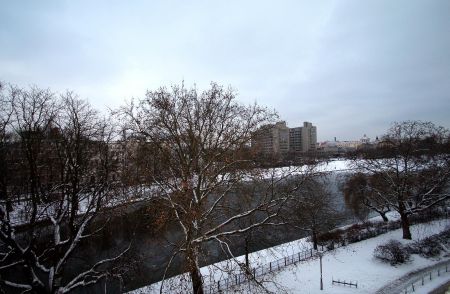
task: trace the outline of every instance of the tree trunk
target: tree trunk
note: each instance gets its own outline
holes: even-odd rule
[[[315,229],[313,229],[312,232],[312,236],[313,246],[314,250],[317,250],[318,248],[318,244],[317,233]]]
[[[197,250],[196,250],[192,248],[188,248],[187,253],[187,260],[189,267],[189,272],[191,277],[192,283],[192,289],[194,294],[203,294],[203,283],[201,275],[197,261]]]
[[[403,239],[407,239],[411,240],[412,238],[410,230],[410,226],[408,216],[404,211],[399,211],[401,218],[401,222],[403,234]]]
[[[384,222],[388,222],[389,221],[387,217],[385,212],[380,212],[380,216],[381,216]]]
[[[191,268],[190,274],[192,281],[193,293],[196,294],[203,294],[203,284],[199,270],[197,266],[193,266],[195,267]]]
[[[245,236],[245,263],[247,268],[249,268],[249,243],[248,236]]]

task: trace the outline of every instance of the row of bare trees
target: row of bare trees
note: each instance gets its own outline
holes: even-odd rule
[[[70,268],[70,260],[76,258],[81,244],[93,236],[101,226],[93,222],[105,206],[114,189],[112,178],[116,164],[111,151],[111,144],[114,133],[108,120],[101,117],[86,101],[79,99],[72,91],[59,95],[47,90],[34,87],[24,89],[3,83],[0,94],[1,111],[0,140],[0,287],[4,292],[54,293],[67,293],[74,289],[96,283],[111,273],[103,270],[105,264],[118,258],[121,254],[82,267],[76,273]]]

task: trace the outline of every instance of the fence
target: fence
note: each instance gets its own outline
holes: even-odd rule
[[[301,251],[297,253],[293,254],[254,268],[249,271],[242,270],[235,274],[231,274],[229,277],[204,286],[204,293],[207,294],[219,293],[219,292],[244,283],[249,281],[254,278],[262,276],[279,270],[287,266],[294,264],[301,261],[305,261],[319,255],[317,251],[311,248],[310,249]],[[334,246],[319,246],[322,251],[329,251],[343,246],[343,244],[334,244]]]
[[[408,285],[398,294],[406,294],[415,292],[417,289],[435,279],[444,275],[446,275],[450,274],[450,260],[449,262],[425,273],[420,275],[420,277],[416,279],[411,282],[408,282]]]
[[[357,282],[353,283],[351,282],[353,281],[346,282],[345,280],[343,281],[338,280],[334,280],[334,278],[332,278],[332,284],[335,285],[333,284],[338,284],[346,286],[354,287],[358,288],[358,284]]]
[[[238,273],[228,275],[229,277],[204,285],[204,294],[213,294],[247,282],[257,277],[280,270],[280,269],[300,261],[304,261],[316,256],[317,256],[317,252],[311,248],[310,249],[302,251],[292,255],[278,259],[267,264],[253,268],[250,272],[241,269]],[[359,232],[357,236],[349,237],[349,236],[344,240],[339,241],[337,240],[326,246],[320,246],[323,252],[329,251],[344,246],[348,243],[354,243],[380,235],[399,228],[402,226],[399,220],[385,224],[383,222],[383,227],[374,228],[370,230]],[[419,223],[422,221],[412,219],[410,223]],[[450,272],[450,264],[448,269]],[[440,218],[435,216],[434,216],[434,218]]]
[[[229,275],[229,277],[209,284],[205,284],[204,289],[204,294],[213,294],[247,282],[254,278],[262,276],[268,273],[271,273],[279,270],[289,265],[294,264],[300,261],[304,261],[316,256],[318,256],[316,251],[311,248],[310,249],[302,251],[292,255],[284,257],[261,266],[253,268],[250,272],[245,271],[242,270],[237,273]],[[398,228],[399,224],[391,224],[390,227],[385,227],[370,231],[360,232],[357,240],[346,240],[350,243],[356,242],[376,236]],[[346,245],[345,240],[341,242],[333,242],[327,246],[319,246],[322,252],[333,250]]]

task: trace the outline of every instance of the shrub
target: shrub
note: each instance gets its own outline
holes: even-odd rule
[[[424,239],[420,241],[414,243],[409,246],[408,247],[408,251],[412,254],[418,254],[422,256],[427,258],[431,257],[435,257],[439,255],[443,249],[442,246],[437,238],[432,236]]]
[[[342,243],[343,238],[343,234],[344,232],[340,229],[336,229],[334,230],[329,232],[323,233],[318,236],[318,244],[324,246],[330,246],[331,243]]]
[[[395,240],[389,240],[386,244],[377,246],[374,251],[374,257],[383,261],[388,262],[392,265],[404,263],[410,259],[410,255],[409,251],[405,248],[403,246],[399,241]]]
[[[350,230],[361,231],[367,229],[367,227],[373,226],[369,223],[371,222],[368,222],[364,224],[359,223],[353,224],[347,229]]]
[[[447,226],[446,230],[440,233],[438,236],[444,240],[448,242],[450,241],[450,227]]]
[[[362,235],[362,231],[361,228],[357,227],[356,227],[353,225],[346,230],[346,238],[349,244],[350,243],[354,243],[359,241],[362,240],[361,233]]]

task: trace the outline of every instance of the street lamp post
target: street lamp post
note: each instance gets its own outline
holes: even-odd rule
[[[320,290],[323,290],[323,285],[322,270],[322,259],[323,253],[321,252],[317,253],[319,254],[320,264]]]

